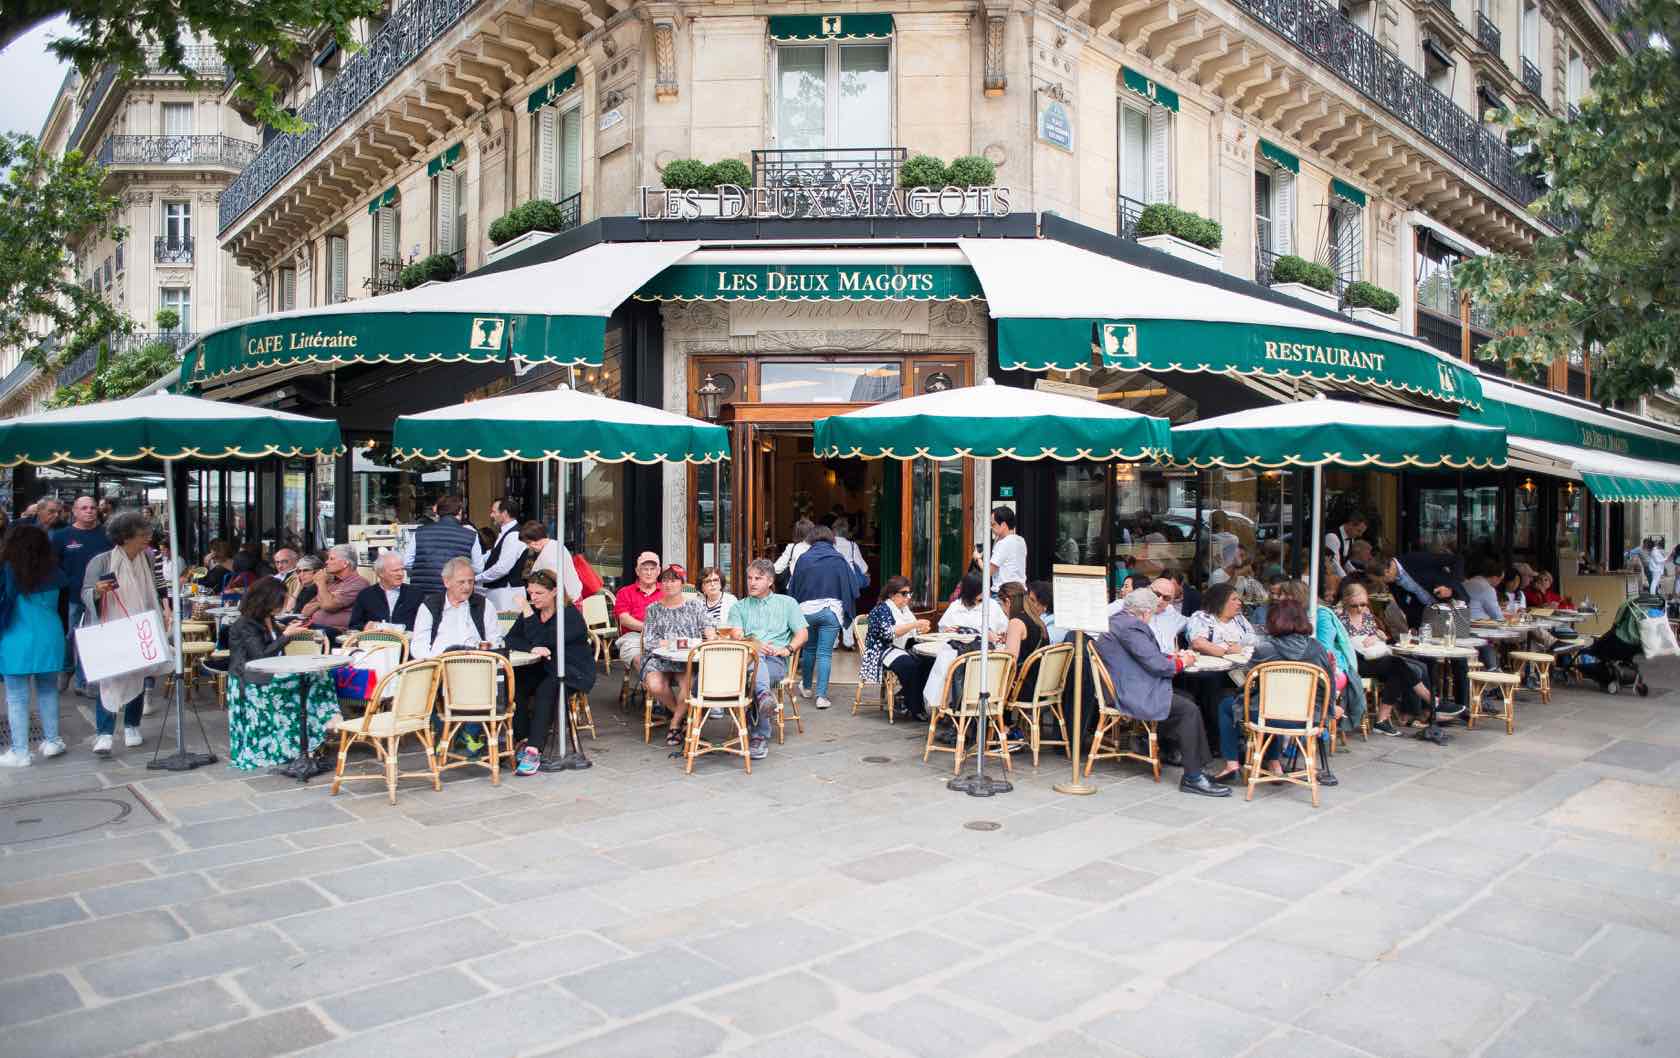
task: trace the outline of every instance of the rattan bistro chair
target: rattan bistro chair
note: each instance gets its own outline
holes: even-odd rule
[[[605,664],[610,669],[612,654],[612,645],[618,634],[618,629],[612,618],[610,596],[600,593],[583,597],[581,601],[581,611],[588,632],[595,647],[597,661]]]
[[[960,773],[966,756],[966,738],[971,725],[979,720],[978,751],[1002,759],[1007,770],[1012,770],[1004,713],[1015,662],[1013,656],[1000,651],[991,651],[984,655],[989,669],[985,683],[989,694],[985,718],[980,715],[981,664],[983,655],[978,650],[958,656],[947,671],[940,694],[930,715],[923,760],[927,761],[933,751],[950,752],[954,755],[953,775]],[[955,728],[955,742],[951,748],[935,745],[936,728],[941,717],[950,719]],[[957,673],[963,673],[963,683],[959,701],[953,705],[951,698]]]
[[[409,635],[401,631],[386,629],[374,629],[354,633],[344,639],[341,645],[344,650],[374,650],[386,647],[396,647],[400,652],[399,662],[407,662],[409,655]]]
[[[747,713],[753,702],[753,675],[758,656],[751,645],[740,640],[710,640],[690,651],[688,659],[688,677],[690,689],[683,742],[686,774],[692,774],[696,758],[711,753],[722,753],[741,756],[747,775],[751,772]],[[714,742],[702,738],[704,725],[713,709],[721,711],[734,730],[733,736]]]
[[[1255,786],[1267,782],[1282,782],[1308,786],[1314,808],[1319,806],[1318,775],[1318,744],[1330,706],[1332,693],[1328,675],[1316,664],[1274,660],[1251,668],[1244,684],[1242,705],[1244,726],[1248,734],[1247,799],[1252,800]],[[1265,751],[1277,740],[1294,744],[1306,768],[1273,775],[1264,770]]]
[[[1159,783],[1162,763],[1156,722],[1138,719],[1129,713],[1119,701],[1109,673],[1093,643],[1087,641],[1087,653],[1092,673],[1091,688],[1097,710],[1098,724],[1092,739],[1085,767],[1085,775],[1090,776],[1097,761],[1105,759],[1131,759],[1150,765],[1155,783]],[[1147,754],[1139,753],[1132,749],[1132,739],[1135,732],[1146,736]]]
[[[783,679],[778,682],[773,690],[775,705],[774,720],[778,745],[785,743],[786,724],[790,716],[795,724],[797,733],[803,734],[803,721],[799,709],[800,659],[804,648],[793,650],[787,657],[787,672]]]
[[[390,802],[395,805],[398,779],[429,774],[435,792],[441,790],[440,775],[433,749],[431,717],[436,702],[442,667],[439,660],[424,660],[399,666],[380,681],[369,699],[365,713],[359,719],[340,723],[338,760],[330,792],[336,796],[343,781],[384,778]],[[349,748],[358,741],[371,745],[383,766],[382,774],[345,775]],[[411,733],[422,742],[428,773],[400,773],[398,769],[400,740]]]
[[[874,686],[879,692],[880,709],[887,717],[889,723],[893,723],[894,715],[892,704],[897,692],[897,679],[883,664],[879,683],[872,685],[866,684],[861,675],[862,660],[869,619],[868,614],[861,614],[853,621],[853,631],[860,669],[851,715],[856,716],[863,705],[866,686]]]
[[[1075,650],[1072,644],[1063,643],[1042,647],[1030,654],[1020,666],[1006,707],[1017,715],[1021,726],[1027,734],[1034,767],[1038,767],[1041,747],[1046,745],[1067,747],[1067,721],[1062,708],[1062,699]],[[1042,738],[1041,722],[1046,711],[1055,719],[1059,738],[1047,739]],[[1023,690],[1029,677],[1036,670],[1037,682],[1031,695],[1023,698]]]
[[[515,686],[513,668],[505,656],[483,651],[448,652],[438,659],[442,664],[443,704],[442,732],[435,750],[440,771],[468,765],[484,766],[490,770],[493,785],[499,784],[502,757],[513,767],[512,717]],[[486,741],[486,753],[478,758],[452,755],[451,744],[462,726],[467,724],[482,724]],[[505,697],[498,696],[498,675],[504,680]]]
[[[286,637],[282,649],[283,656],[315,656],[327,653],[327,641],[323,633],[317,632],[304,632]]]

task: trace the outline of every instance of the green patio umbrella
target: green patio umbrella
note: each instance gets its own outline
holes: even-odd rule
[[[725,429],[659,409],[586,393],[561,385],[556,389],[508,395],[463,403],[396,419],[392,447],[398,459],[554,462],[714,463],[729,458]],[[558,710],[563,771],[591,766],[574,737],[570,749],[567,744],[568,710],[563,700]],[[565,546],[564,473],[557,474],[557,539]],[[556,659],[563,657],[563,627],[556,621]]]
[[[1382,406],[1321,398],[1257,408],[1176,427],[1172,431],[1172,463],[1199,468],[1249,468],[1311,467],[1313,471],[1312,530],[1310,553],[1310,607],[1316,610],[1319,591],[1323,466],[1344,467],[1490,469],[1506,465],[1506,434],[1502,428],[1471,425],[1461,420]]]
[[[847,457],[908,459],[1123,460],[1152,460],[1166,457],[1172,443],[1168,421],[1063,394],[995,385],[990,378],[980,384],[886,402],[857,411],[815,421],[814,454],[819,458]],[[984,776],[985,739],[983,723],[975,776],[953,779],[947,787],[976,797],[1011,791],[1011,784]],[[991,536],[983,533],[981,630],[982,671],[987,667]],[[1073,749],[1076,779],[1066,792],[1087,792],[1077,780],[1077,748]],[[980,694],[982,715],[988,693],[983,687]]]
[[[161,393],[69,408],[0,421],[0,467],[127,462],[155,459],[164,463],[172,560],[180,556],[172,463],[184,460],[217,461],[230,459],[299,458],[337,454],[344,451],[337,422],[191,397]],[[213,753],[195,754],[186,751],[182,700],[181,597],[178,580],[172,576],[171,600],[177,752],[159,760],[162,733],[149,768],[165,770],[187,770],[216,761]]]

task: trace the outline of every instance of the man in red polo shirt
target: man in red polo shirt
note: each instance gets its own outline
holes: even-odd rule
[[[635,571],[637,579],[619,589],[615,597],[614,612],[621,631],[617,643],[621,658],[630,666],[636,665],[642,652],[642,632],[648,607],[659,594],[657,579],[661,566],[659,556],[653,551],[644,551],[638,557]]]

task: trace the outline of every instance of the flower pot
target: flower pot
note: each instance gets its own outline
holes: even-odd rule
[[[487,263],[506,257],[553,237],[556,233],[537,230],[533,230],[516,237],[498,246],[493,246],[488,249],[486,255]]]
[[[1345,311],[1355,321],[1397,332],[1401,331],[1398,315],[1385,313],[1370,307],[1350,307]]]
[[[1323,291],[1302,283],[1273,283],[1271,289],[1324,309],[1336,311],[1338,307],[1338,297],[1332,292]]]
[[[1174,257],[1218,271],[1223,271],[1223,259],[1220,249],[1209,249],[1168,234],[1139,237],[1138,244],[1169,254]]]

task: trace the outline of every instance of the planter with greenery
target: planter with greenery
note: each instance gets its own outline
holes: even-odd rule
[[[1398,316],[1399,298],[1396,294],[1366,281],[1357,281],[1350,284],[1343,293],[1342,304],[1348,315],[1358,321],[1392,330],[1399,330]]]
[[[1222,242],[1222,226],[1217,222],[1166,203],[1155,203],[1144,208],[1139,217],[1136,228],[1140,244],[1215,270],[1222,270],[1223,260],[1220,250]]]
[[[1314,305],[1335,311],[1338,305],[1334,290],[1335,274],[1328,266],[1310,262],[1296,255],[1284,255],[1273,261],[1271,285],[1273,289]]]
[[[517,206],[491,223],[487,233],[492,246],[486,255],[487,261],[493,261],[551,237],[567,228],[564,212],[557,202],[543,199],[534,199]]]
[[[720,186],[729,185],[745,189],[752,186],[752,172],[744,162],[735,158],[727,158],[717,162],[708,164],[697,159],[677,159],[667,164],[661,174],[663,186],[669,191],[684,192],[678,205],[678,214],[686,218],[720,216],[722,197],[717,193]]]
[[[403,267],[399,275],[399,281],[402,289],[411,289],[427,282],[446,282],[455,277],[458,270],[453,256],[448,254],[433,254]]]

